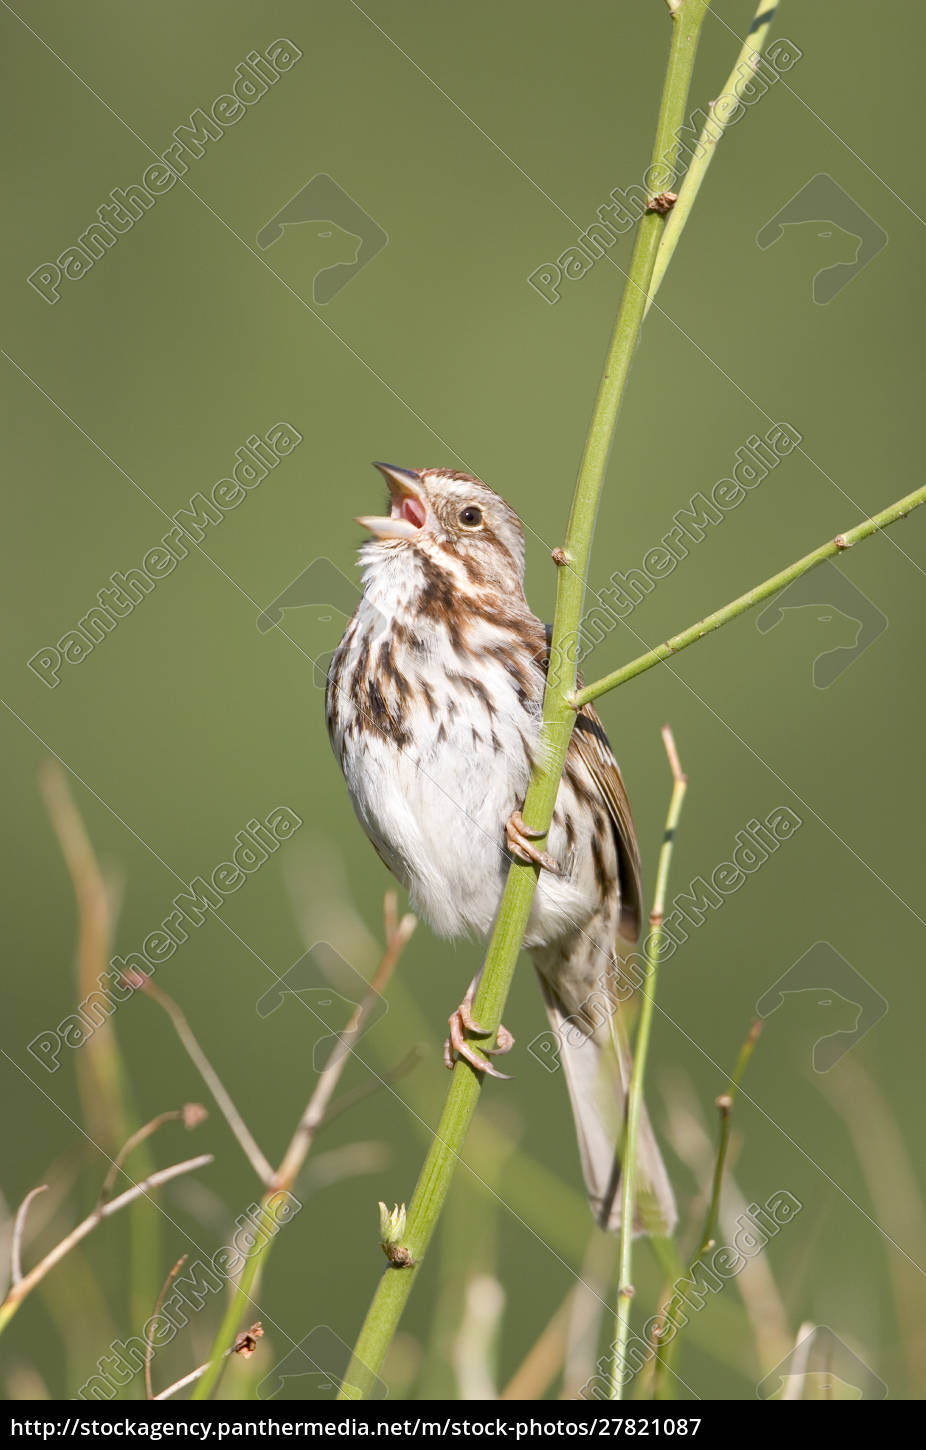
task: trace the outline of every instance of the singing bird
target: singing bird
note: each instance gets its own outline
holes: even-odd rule
[[[631,1067],[626,1028],[628,988],[620,967],[642,925],[639,847],[623,781],[598,715],[590,705],[578,711],[545,850],[536,846],[520,815],[539,741],[548,647],[548,631],[527,605],[524,589],[524,529],[515,511],[489,486],[469,474],[441,468],[407,469],[379,463],[389,489],[389,513],[357,519],[373,537],[362,546],[363,592],[330,667],[326,696],[328,729],[357,817],[382,860],[409,893],[411,904],[439,936],[489,938],[512,857],[535,864],[540,874],[524,943],[533,957],[569,1092],[587,1193],[598,1224],[613,1231],[620,1223],[618,1150]],[[669,1233],[677,1220],[672,1189],[645,1111],[639,1125],[636,1232]],[[470,1039],[484,1032],[471,1013],[477,976],[451,1018],[446,1061],[462,1056],[478,1071],[503,1076]],[[509,1051],[513,1037],[502,1027],[493,1053]]]

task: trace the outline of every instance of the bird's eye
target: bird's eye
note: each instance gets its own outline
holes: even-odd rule
[[[461,510],[458,516],[459,521],[464,527],[471,528],[477,528],[482,524],[483,520],[482,512],[478,507],[470,505]]]

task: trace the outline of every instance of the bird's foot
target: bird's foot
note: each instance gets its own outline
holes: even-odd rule
[[[516,810],[511,816],[506,824],[505,832],[508,850],[514,858],[524,863],[537,865],[553,874],[560,874],[560,866],[548,852],[538,850],[532,843],[532,839],[541,839],[546,832],[529,830],[526,826],[520,811]]]
[[[466,1032],[478,1036],[488,1036],[490,1031],[478,1023],[472,1015],[473,987],[471,987],[458,1008],[448,1017],[449,1035],[444,1044],[444,1061],[447,1068],[452,1069],[457,1058],[463,1058],[477,1071],[508,1081],[511,1075],[500,1072],[487,1058],[508,1052],[514,1044],[515,1038],[505,1026],[500,1024],[496,1034],[496,1046],[479,1049],[467,1039]]]

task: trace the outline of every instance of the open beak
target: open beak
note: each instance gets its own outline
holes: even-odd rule
[[[413,470],[377,462],[373,465],[384,475],[390,491],[391,508],[389,516],[362,516],[354,520],[378,538],[411,541],[417,538],[427,522],[428,514],[427,498],[419,474]]]

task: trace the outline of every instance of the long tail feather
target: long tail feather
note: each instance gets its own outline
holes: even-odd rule
[[[617,1005],[594,1024],[578,1014],[570,1012],[538,962],[538,973],[550,1024],[559,1041],[559,1054],[572,1106],[582,1167],[592,1212],[601,1227],[614,1232],[621,1226],[620,1166],[616,1155],[623,1129],[626,1098],[631,1072],[631,1058],[622,1009]],[[677,1211],[671,1186],[645,1107],[638,1128],[635,1234],[667,1235],[676,1225]]]

